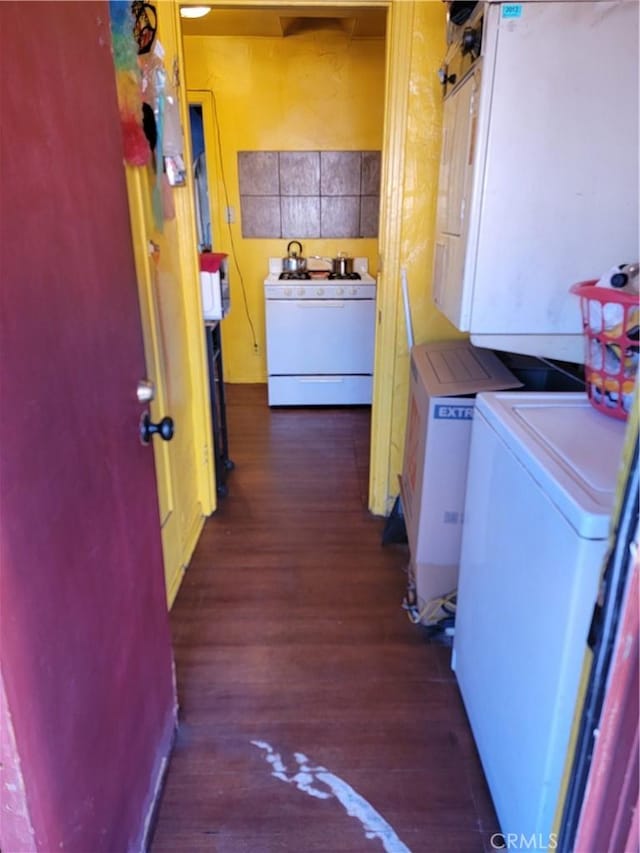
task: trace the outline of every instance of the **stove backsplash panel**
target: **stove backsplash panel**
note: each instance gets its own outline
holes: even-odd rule
[[[242,232],[244,238],[374,238],[378,235],[381,151],[308,151],[284,152],[238,151],[238,167],[241,210]]]
[[[320,199],[319,195],[309,196],[297,195],[293,196],[282,196],[278,199],[281,215],[282,237],[298,235],[297,239],[317,237],[321,229],[320,210]],[[247,196],[242,200],[243,230],[243,236],[248,236],[244,231],[245,220],[244,216],[245,202],[258,202],[262,200],[255,197]],[[271,220],[271,224],[277,224],[277,217],[273,216]],[[262,234],[254,235],[251,236],[265,236]]]
[[[320,237],[325,238],[346,238],[360,236],[373,236],[371,235],[361,235],[360,230],[360,216],[361,198],[357,196],[343,196],[333,195],[321,197]]]
[[[278,159],[276,176],[279,182],[279,193],[283,196],[301,197],[318,196],[320,192],[320,172],[321,160],[317,152],[305,151],[295,152],[274,152]],[[247,152],[250,156],[246,159],[252,159],[254,152]],[[244,192],[241,181],[241,192]]]
[[[261,237],[275,228],[281,227],[281,200],[279,196],[246,196],[242,201],[242,209],[243,237]],[[248,232],[245,232],[245,222],[248,227]]]
[[[238,168],[240,193],[252,196],[278,196],[280,192],[279,165],[279,153],[271,151],[262,151],[258,152],[250,152],[250,156],[245,156],[241,153],[238,157]],[[251,191],[242,189],[251,187]]]
[[[359,196],[361,192],[362,152],[342,151],[322,151],[320,155],[320,193],[324,196]]]

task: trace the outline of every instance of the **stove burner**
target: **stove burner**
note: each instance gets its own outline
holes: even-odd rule
[[[284,271],[279,274],[279,280],[307,280],[311,279],[311,274],[307,271]]]
[[[330,281],[331,280],[361,280],[361,275],[356,272],[350,272],[342,275],[338,273],[330,273],[328,277]]]

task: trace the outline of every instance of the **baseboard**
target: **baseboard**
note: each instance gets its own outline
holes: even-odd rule
[[[202,507],[198,505],[199,510],[192,521],[191,528],[185,540],[185,545],[182,557],[183,566],[187,569],[203,528],[206,519],[202,512]]]
[[[149,787],[148,804],[145,810],[145,817],[138,842],[131,846],[130,853],[146,853],[149,849],[157,821],[158,812],[169,766],[169,760],[174,746],[177,730],[177,704],[174,704],[168,716],[162,738],[161,745],[152,773]]]
[[[182,567],[173,577],[170,585],[167,589],[167,604],[169,611],[172,607],[182,582],[185,573],[197,544],[205,522],[205,518],[200,511],[194,518],[189,532],[186,537],[184,549],[182,553]]]

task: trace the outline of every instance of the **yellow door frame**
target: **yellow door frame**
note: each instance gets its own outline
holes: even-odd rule
[[[369,510],[378,515],[387,515],[392,501],[391,493],[398,491],[390,481],[390,452],[394,420],[405,415],[396,411],[395,400],[398,311],[401,306],[399,296],[404,173],[412,34],[415,0],[299,0],[288,0],[287,7],[339,8],[379,7],[387,10],[385,99],[379,241],[378,316],[376,340],[370,457]],[[281,7],[285,4],[258,0],[227,0],[215,5],[219,9]],[[180,27],[178,2],[175,0],[176,26]],[[188,0],[180,5],[201,5],[195,0]],[[186,97],[183,106],[186,115]]]
[[[388,4],[385,98],[379,237],[379,268],[377,298],[378,321],[376,339],[371,434],[369,497],[369,510],[378,515],[388,515],[396,488],[391,482],[390,460],[393,423],[404,415],[396,410],[396,385],[398,313],[401,307],[399,295],[400,291],[401,248],[404,180],[411,50],[415,4],[406,0],[394,0]]]
[[[217,507],[215,480],[215,463],[212,436],[212,428],[205,333],[199,279],[193,175],[188,169],[186,192],[175,193],[175,210],[185,315],[188,320],[187,325],[188,345],[191,356],[190,373],[194,406],[194,447],[201,449],[202,458],[197,468],[197,489],[204,516],[210,515]],[[185,63],[181,30],[179,7],[177,0],[172,0],[173,14],[167,16],[167,28],[163,30],[163,40],[170,40],[172,51],[177,59],[179,79],[179,98],[180,118],[184,133],[185,144],[189,149],[185,154],[187,163],[192,164],[190,145],[188,101],[185,80]]]

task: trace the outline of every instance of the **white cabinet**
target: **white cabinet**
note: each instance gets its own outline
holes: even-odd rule
[[[586,0],[582,2],[527,2],[519,4],[484,3],[482,53],[468,76],[460,80],[445,101],[442,164],[439,189],[433,300],[458,329],[471,332],[471,341],[480,346],[581,361],[583,354],[579,305],[568,289],[574,282],[598,277],[613,265],[638,259],[638,3],[622,0]]]
[[[436,266],[434,284],[434,298],[437,305],[450,319],[459,313],[460,290],[458,284],[463,275],[467,230],[467,210],[469,203],[473,174],[474,151],[480,83],[480,69],[478,65],[455,92],[455,97],[449,97],[444,104],[444,125],[438,196],[436,258]]]
[[[441,163],[441,186],[438,196],[438,224],[443,233],[459,237],[463,232],[464,216],[471,174],[473,130],[477,113],[477,94],[479,89],[480,71],[478,67],[461,85],[454,98],[446,99],[444,110],[444,124],[445,130]]]

